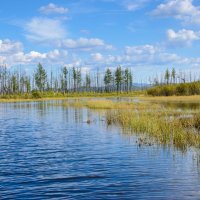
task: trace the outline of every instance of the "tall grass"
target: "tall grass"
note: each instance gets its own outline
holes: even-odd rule
[[[173,146],[183,151],[184,151],[189,147],[193,147],[200,148],[200,114],[199,110],[178,110],[170,108],[163,107],[162,105],[156,104],[144,103],[146,102],[140,103],[114,102],[110,100],[90,100],[86,101],[78,101],[69,103],[64,106],[85,107],[92,109],[106,109],[106,121],[107,125],[117,125],[125,130],[129,130],[134,134],[140,134],[144,135],[149,139],[153,140],[158,143],[168,146]]]
[[[108,125],[115,124],[119,125],[123,128],[130,129],[134,133],[138,134],[145,133],[147,137],[152,138],[157,142],[168,146],[172,145],[179,149],[184,150],[191,146],[195,147],[200,148],[200,134],[199,136],[200,130],[200,115],[195,115],[190,118],[185,118],[175,112],[174,116],[164,111],[156,110],[147,112],[141,111],[137,112],[128,110],[114,110],[110,112],[107,112],[106,119]]]

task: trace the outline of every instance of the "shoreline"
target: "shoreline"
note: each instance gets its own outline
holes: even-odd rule
[[[200,103],[200,95],[188,96],[160,96],[152,97],[154,96],[136,95],[121,94],[117,95],[105,95],[99,96],[101,95],[87,96],[74,96],[56,97],[52,97],[34,98],[15,98],[17,99],[12,98],[8,99],[4,98],[0,98],[0,103],[8,103],[27,102],[37,102],[44,101],[59,100],[76,99],[80,99],[99,98],[130,98],[137,99],[142,101],[159,102],[183,102]]]

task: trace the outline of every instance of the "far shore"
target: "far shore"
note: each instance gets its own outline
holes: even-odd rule
[[[25,102],[32,102],[43,101],[58,100],[77,99],[99,98],[116,98],[121,97],[137,99],[142,101],[146,101],[169,102],[189,102],[200,103],[200,95],[188,96],[156,96],[156,97],[144,95],[135,95],[137,96],[131,95],[129,96],[128,94],[110,95],[105,95],[101,94],[103,95],[84,96],[71,96],[55,97],[51,97],[33,98],[0,98],[0,103]]]

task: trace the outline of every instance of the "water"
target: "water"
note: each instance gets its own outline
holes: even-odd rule
[[[200,181],[199,168],[196,155],[193,151],[189,151],[184,154],[178,151],[168,149],[154,145],[139,147],[136,143],[137,137],[126,134],[122,134],[119,128],[113,127],[107,128],[101,113],[96,113],[86,109],[77,109],[49,106],[43,102],[35,102],[33,103],[14,103],[0,104],[0,199],[93,199],[184,199],[199,199],[200,195]],[[86,123],[88,119],[92,121],[90,124]]]

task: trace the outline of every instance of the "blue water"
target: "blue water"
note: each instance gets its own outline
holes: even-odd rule
[[[79,109],[65,108],[57,106],[48,106],[47,103],[37,102],[33,103],[12,103],[0,104],[0,199],[92,199],[155,199],[200,199],[200,178],[196,155],[192,150],[184,153],[174,150],[155,145],[151,146],[138,146],[136,143],[137,137],[126,134],[122,134],[119,128],[113,127],[106,127],[102,113],[96,113],[86,109]],[[85,123],[88,119],[92,120],[90,124]]]

